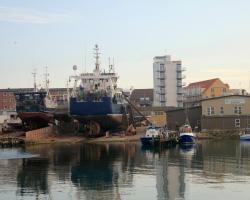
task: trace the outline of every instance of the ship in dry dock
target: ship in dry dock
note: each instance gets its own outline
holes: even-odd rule
[[[114,65],[109,65],[109,69],[108,72],[103,71],[100,69],[99,54],[99,50],[98,45],[95,45],[94,51],[95,59],[95,67],[92,73],[82,73],[78,75],[70,76],[71,81],[73,78],[74,84],[73,89],[70,98],[69,110],[71,116],[87,129],[90,136],[97,136],[107,131],[114,131],[125,130],[128,123],[127,118],[128,120],[127,108],[121,89],[118,88],[117,84],[118,76],[114,69]],[[76,72],[77,68],[75,65],[73,68]]]

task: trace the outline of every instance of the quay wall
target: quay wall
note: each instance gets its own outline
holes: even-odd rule
[[[223,129],[225,130],[217,129],[210,130],[206,129],[203,129],[201,132],[197,133],[197,137],[200,138],[205,138],[218,139],[222,139],[239,138],[240,135],[244,134],[244,130],[246,129]]]
[[[30,131],[29,131],[25,133],[26,139],[30,140],[34,140],[43,139],[47,137],[48,135],[52,134],[53,130],[53,127],[49,126],[49,127],[42,128]]]

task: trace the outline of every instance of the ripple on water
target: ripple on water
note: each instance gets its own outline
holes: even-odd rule
[[[28,158],[37,157],[40,155],[36,154],[32,154],[15,149],[3,149],[5,150],[0,150],[0,160],[18,159]]]

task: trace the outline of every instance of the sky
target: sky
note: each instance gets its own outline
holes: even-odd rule
[[[184,82],[187,84],[191,82],[204,80],[212,78],[219,78],[233,88],[243,88],[249,90],[250,68],[250,0],[244,0],[159,0],[52,0],[35,1],[31,0],[0,0],[0,88],[33,87],[32,71],[37,70],[37,83],[43,84],[45,69],[47,65],[50,76],[50,87],[65,87],[69,76],[73,74],[72,65],[78,65],[78,72],[92,71],[94,67],[93,49],[95,44],[99,44],[101,55],[101,69],[108,69],[108,57],[114,58],[116,71],[119,75],[119,87],[126,88],[153,88],[153,56],[171,55],[173,60],[182,60],[183,65],[186,69]]]

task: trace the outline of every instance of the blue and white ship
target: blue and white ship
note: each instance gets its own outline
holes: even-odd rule
[[[140,138],[140,140],[142,144],[142,145],[147,146],[156,146],[160,144],[160,135],[162,134],[163,130],[161,127],[152,126],[148,126],[146,130],[146,131],[145,135]]]
[[[188,124],[184,124],[180,129],[179,139],[179,143],[182,144],[192,144],[196,142],[196,134],[192,132],[192,129],[190,125]]]
[[[106,131],[110,131],[123,130],[127,127],[127,116],[126,107],[122,92],[117,86],[118,75],[116,74],[114,69],[114,65],[109,65],[109,72],[101,71],[100,67],[99,56],[99,50],[98,45],[95,45],[95,68],[92,73],[82,73],[78,75],[76,74],[77,66],[72,66],[75,71],[75,76],[70,76],[70,80],[74,78],[74,85],[70,99],[70,106],[69,104],[70,115],[80,123],[80,124],[85,126],[90,136],[97,136]]]

